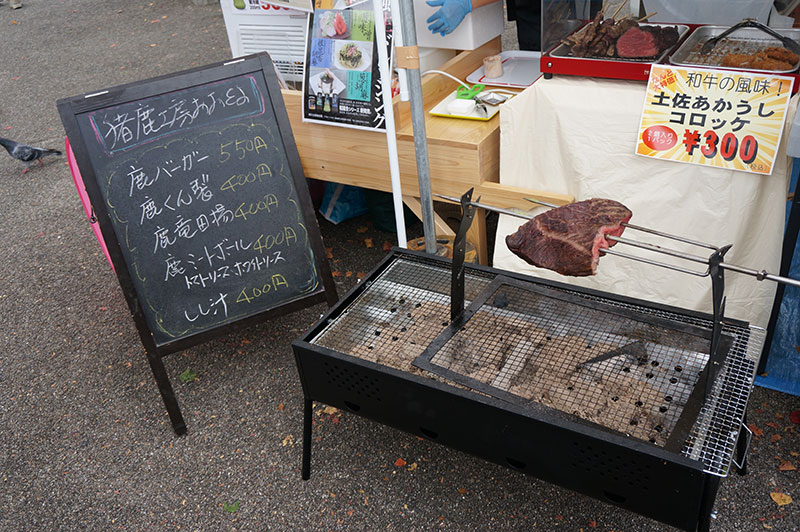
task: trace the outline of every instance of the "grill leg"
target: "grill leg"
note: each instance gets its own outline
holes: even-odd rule
[[[705,474],[703,496],[701,501],[699,521],[698,520],[697,532],[709,532],[710,528],[713,506],[719,486],[720,480],[719,476]]]
[[[742,426],[740,429],[737,441],[737,454],[739,458],[739,463],[743,466],[737,469],[738,475],[743,475],[747,474],[747,463],[746,459],[747,443],[747,433]],[[745,410],[742,425],[747,426],[747,414]]]
[[[303,480],[308,480],[310,476],[311,448],[312,426],[312,409],[313,401],[309,398],[304,398],[304,422],[303,441],[302,464],[301,476]]]

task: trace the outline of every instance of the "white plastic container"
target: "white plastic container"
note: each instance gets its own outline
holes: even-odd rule
[[[460,50],[474,50],[490,40],[502,34],[504,28],[503,9],[504,1],[498,1],[476,9],[467,15],[456,29],[448,35],[443,36],[431,33],[426,20],[437,11],[440,7],[432,7],[426,4],[424,0],[414,0],[414,12],[418,46],[422,47],[441,48]]]
[[[308,16],[305,12],[272,5],[263,0],[245,0],[245,9],[236,8],[233,0],[219,0],[233,57],[238,57],[264,51],[268,52],[276,67],[287,81],[298,82],[302,80],[303,74],[305,43]]]

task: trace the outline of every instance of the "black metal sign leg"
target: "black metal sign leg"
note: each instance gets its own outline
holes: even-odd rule
[[[309,398],[305,397],[304,400],[304,424],[303,437],[302,464],[301,475],[303,480],[308,480],[310,476],[311,448],[312,426],[312,413],[313,401]]]
[[[148,352],[147,355],[150,366],[169,416],[173,428],[176,434],[180,436],[186,433],[187,429],[171,384],[168,377],[161,357],[157,354]]]

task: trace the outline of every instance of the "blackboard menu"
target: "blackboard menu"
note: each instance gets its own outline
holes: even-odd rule
[[[125,291],[134,314],[139,314],[157,347],[186,345],[185,338],[206,338],[211,331],[279,309],[306,306],[322,300],[335,301],[335,293],[282,100],[270,68],[262,68],[266,55],[227,65],[220,65],[58,103],[105,238],[117,241],[115,265]]]

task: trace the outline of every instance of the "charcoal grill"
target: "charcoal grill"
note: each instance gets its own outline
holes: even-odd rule
[[[457,284],[451,261],[395,248],[372,272],[293,345],[305,397],[304,414],[303,479],[310,477],[312,401],[319,401],[537,477],[686,530],[707,530],[720,479],[730,473],[735,449],[745,453],[744,416],[765,331],[737,320],[723,319],[720,350],[725,360],[714,380],[706,380],[713,316],[474,265],[461,265],[466,312],[452,314],[451,288]],[[571,374],[571,379],[554,378],[548,400],[535,382],[520,379],[530,372],[522,361],[546,349],[547,338],[580,337],[580,355],[548,362]],[[454,364],[450,342],[475,343],[467,360]],[[592,399],[576,405],[570,387],[602,392],[582,395]],[[469,337],[472,329],[501,331],[502,341],[492,335]],[[502,349],[503,353],[490,371],[489,357]],[[631,388],[649,390],[632,402]],[[527,331],[514,336],[513,329],[520,324]],[[562,386],[565,394],[553,399]]]

